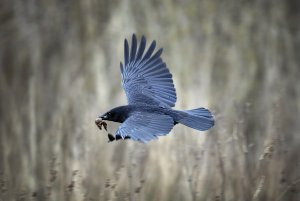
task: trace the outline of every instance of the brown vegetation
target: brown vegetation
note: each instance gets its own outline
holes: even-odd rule
[[[300,81],[300,14],[300,6],[297,0],[266,0],[242,1],[234,0],[218,1],[214,0],[160,1],[136,0],[114,1],[83,0],[65,1],[35,0],[2,0],[0,4],[0,187],[0,200],[179,200],[218,200],[245,201],[249,200],[300,201]],[[163,56],[174,77],[178,99],[176,108],[189,109],[201,106],[213,109],[216,119],[216,126],[208,132],[198,132],[179,125],[167,136],[146,144],[129,141],[108,143],[106,131],[100,131],[94,123],[95,117],[112,107],[127,103],[120,85],[119,61],[123,59],[123,39],[131,37],[131,33],[145,34],[149,40],[157,40],[159,46],[164,48]],[[112,133],[118,125],[110,123],[107,130]]]

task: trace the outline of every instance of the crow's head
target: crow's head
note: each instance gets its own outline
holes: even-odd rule
[[[110,121],[123,123],[125,121],[129,114],[129,111],[125,109],[125,108],[121,106],[113,109],[105,113],[97,118],[96,118],[95,122],[105,120]]]

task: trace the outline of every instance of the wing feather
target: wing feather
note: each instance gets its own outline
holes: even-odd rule
[[[145,49],[146,44],[146,40],[144,36],[142,36],[141,42],[139,48],[137,55],[137,56],[136,60],[139,61],[141,59]]]
[[[135,60],[137,45],[137,40],[135,35],[133,35],[132,38],[131,52],[130,55],[130,62],[134,62]]]
[[[154,40],[151,44],[143,59],[144,60],[146,60],[151,57],[152,54],[156,46],[156,41]]]
[[[120,62],[120,69],[122,74],[123,74],[123,70],[124,71],[122,62]]]
[[[127,39],[125,39],[124,44],[124,65],[127,66],[128,65],[129,57],[129,47]]]

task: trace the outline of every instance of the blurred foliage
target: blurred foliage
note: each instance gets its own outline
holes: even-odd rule
[[[117,1],[79,0],[70,1],[30,0],[23,1],[11,0],[1,0],[0,6],[0,200],[215,200],[249,200],[296,201],[300,199],[300,82],[300,3],[296,0],[262,0],[246,1],[228,0],[224,1],[210,0]],[[146,144],[128,141],[115,143],[107,143],[107,135],[93,124],[96,116],[115,106],[127,103],[120,84],[119,62],[123,59],[123,39],[131,37],[132,33],[146,36],[148,41],[157,40],[158,45],[164,48],[163,56],[173,75],[178,96],[177,109],[189,109],[201,106],[209,108],[215,113],[216,125],[211,131],[201,133],[179,125],[167,136]],[[118,125],[111,123],[109,128],[112,133]]]

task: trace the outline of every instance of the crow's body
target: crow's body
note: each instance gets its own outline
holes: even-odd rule
[[[158,114],[171,116],[175,124],[179,122],[177,121],[182,118],[183,118],[184,115],[179,111],[174,110],[170,108],[166,108],[160,107],[153,105],[146,105],[141,104],[139,105],[128,105],[120,106],[115,108],[110,111],[111,116],[109,120],[116,122],[122,123],[130,116],[131,116],[136,113],[143,112]],[[106,120],[105,118],[102,120]]]
[[[209,110],[203,108],[199,108],[191,110],[177,110],[171,109],[175,104],[177,98],[171,74],[161,58],[162,49],[158,50],[155,54],[152,55],[157,42],[153,41],[145,54],[146,38],[142,37],[139,48],[137,48],[137,43],[136,36],[133,34],[131,50],[129,53],[129,46],[126,39],[124,47],[125,51],[124,57],[125,57],[124,67],[121,62],[120,66],[122,77],[122,85],[125,91],[129,104],[124,106],[120,106],[113,109],[100,116],[96,119],[96,123],[103,120],[112,121],[122,123],[114,136],[109,136],[110,139],[130,139],[145,142],[149,141],[158,137],[169,133],[175,124],[180,123],[192,128],[202,131],[207,130],[214,125],[214,120]]]

